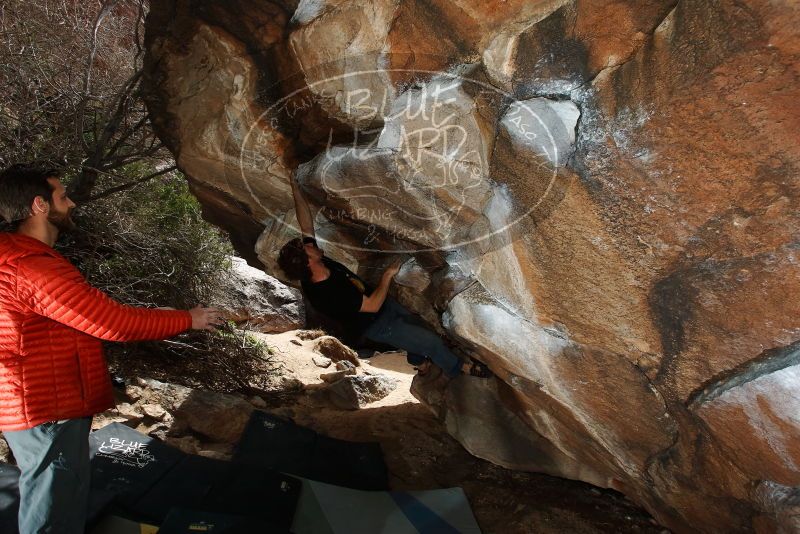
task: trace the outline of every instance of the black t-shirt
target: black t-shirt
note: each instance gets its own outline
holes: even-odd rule
[[[342,327],[343,332],[350,342],[357,340],[370,323],[374,320],[376,314],[360,312],[364,295],[370,296],[373,289],[354,273],[341,264],[324,256],[322,261],[330,271],[330,276],[321,282],[303,281],[302,286],[303,292],[313,308]]]

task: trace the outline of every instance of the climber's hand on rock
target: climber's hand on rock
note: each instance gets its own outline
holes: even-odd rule
[[[392,279],[396,276],[400,269],[403,262],[402,259],[397,259],[390,264],[385,270],[383,274],[384,278]]]
[[[292,171],[289,175],[289,181],[292,188],[294,189],[299,187],[299,183],[297,179],[297,174],[296,170]]]
[[[215,308],[209,308],[198,306],[188,311],[192,317],[192,330],[214,330],[216,326],[220,325],[222,321],[222,311]]]

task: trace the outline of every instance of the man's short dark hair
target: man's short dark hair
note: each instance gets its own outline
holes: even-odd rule
[[[289,278],[295,280],[307,280],[311,278],[311,271],[308,265],[309,258],[304,248],[305,242],[313,242],[312,238],[295,238],[288,242],[281,248],[278,259],[278,265]]]
[[[62,174],[58,169],[37,164],[25,163],[21,164],[14,164],[0,173],[0,215],[8,224],[26,219],[31,215],[31,207],[35,198],[40,195],[49,202],[52,201],[53,188],[47,180],[51,178],[60,178]]]

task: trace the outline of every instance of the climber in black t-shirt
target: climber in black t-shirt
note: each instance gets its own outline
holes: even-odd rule
[[[366,329],[376,317],[376,313],[366,312],[361,311],[365,295],[373,294],[373,289],[343,265],[329,258],[322,256],[321,261],[331,274],[323,280],[315,282],[308,278],[301,278],[301,284],[304,294],[315,310],[332,319],[340,326],[345,342],[356,344]],[[307,242],[312,244],[318,250],[314,239],[306,238]]]
[[[313,308],[342,327],[347,342],[356,345],[365,340],[386,344],[407,351],[410,362],[416,365],[422,374],[426,373],[432,360],[450,378],[464,372],[477,376],[490,376],[491,372],[480,361],[465,363],[447,347],[443,340],[420,319],[388,295],[391,282],[399,270],[399,262],[385,269],[377,286],[373,288],[358,276],[341,264],[326,257],[316,242],[312,216],[308,205],[296,181],[291,179],[297,218],[304,237],[291,240],[282,247],[277,263],[289,278],[300,280],[303,292]]]

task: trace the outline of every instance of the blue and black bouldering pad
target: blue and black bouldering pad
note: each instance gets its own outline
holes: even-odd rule
[[[301,486],[300,480],[268,468],[189,455],[156,439],[140,433],[124,425],[114,423],[90,435],[90,448],[92,471],[92,486],[90,494],[90,519],[96,519],[102,512],[137,521],[161,524],[174,508],[194,509],[217,514],[243,517],[251,531],[287,532],[292,522]]]
[[[198,510],[211,513],[244,517],[250,525],[257,525],[261,531],[287,532],[291,524],[302,484],[296,478],[265,468],[191,455],[187,455],[153,486],[134,506],[135,511],[151,521],[162,523],[177,508],[185,510]]]
[[[388,474],[379,443],[353,442],[327,437],[283,419],[263,412],[254,411],[235,452],[234,460],[268,468],[313,480],[350,488],[365,490],[388,490]]]
[[[186,455],[181,451],[162,442],[119,423],[112,423],[90,434],[91,481],[88,520],[92,521],[112,504],[127,510],[132,510],[139,499],[162,477]]]
[[[255,467],[237,462],[229,462],[230,468],[225,477],[214,485],[210,494],[203,502],[205,510],[261,519],[263,524],[288,531],[293,519],[302,486],[301,481],[293,477],[262,467]],[[280,530],[270,530],[275,533]]]
[[[314,481],[304,480],[303,490],[291,532],[298,534],[417,534],[421,533],[452,534],[481,534],[480,530],[462,488],[402,492],[394,491],[363,491],[340,487]]]
[[[223,477],[228,467],[225,462],[188,454],[175,466],[150,488],[135,504],[136,510],[151,521],[162,522],[173,507],[186,507],[190,508],[199,507],[203,500],[207,497],[216,481]]]

